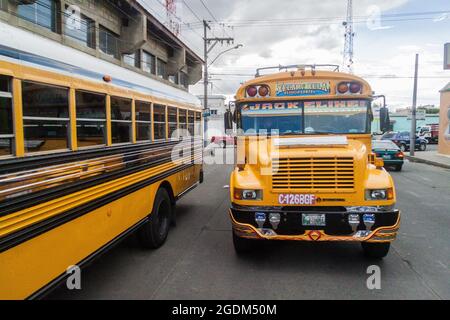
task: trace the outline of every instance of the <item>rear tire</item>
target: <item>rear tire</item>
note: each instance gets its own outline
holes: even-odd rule
[[[366,257],[374,259],[381,259],[385,257],[386,257],[389,252],[390,247],[390,243],[377,243],[363,242],[361,243],[363,251]]]
[[[421,143],[419,147],[419,150],[422,151],[426,151],[427,147],[428,146],[424,143]]]
[[[251,250],[255,248],[255,240],[248,239],[239,237],[233,232],[233,243],[235,251],[238,255],[247,253],[251,251]]]
[[[396,165],[395,168],[395,170],[399,172],[402,171],[402,165]]]
[[[155,197],[153,210],[149,217],[149,221],[138,230],[138,237],[139,241],[144,248],[156,249],[162,246],[165,242],[168,235],[172,217],[172,206],[168,192],[164,188],[160,188]]]

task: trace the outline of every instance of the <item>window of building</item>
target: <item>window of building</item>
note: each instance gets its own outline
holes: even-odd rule
[[[217,115],[218,114],[218,110],[215,109],[211,109],[211,115]]]
[[[119,36],[117,35],[113,32],[102,26],[100,26],[99,33],[99,46],[101,51],[106,54],[117,59],[119,59]]]
[[[143,51],[142,58],[142,65],[143,71],[148,72],[146,73],[156,74],[156,63],[155,56],[145,51]]]
[[[69,117],[69,89],[30,82],[23,82],[22,87],[23,110],[25,150],[27,152],[32,152],[58,150],[69,149],[68,139]]]
[[[75,12],[67,12],[69,7],[66,5],[65,22],[64,28],[65,30],[65,35],[78,42],[91,48],[96,48],[95,33],[95,22],[91,19],[83,15],[76,15]]]
[[[162,140],[166,139],[166,107],[162,105],[154,105],[153,112],[155,113],[153,114],[154,120],[154,136],[155,140]]]
[[[178,84],[179,83],[178,74],[174,75],[170,75],[168,78],[169,81],[175,84]]]
[[[11,79],[10,77],[0,76],[0,156],[11,155],[13,152],[13,144],[14,140],[13,123],[12,96]]]
[[[201,113],[199,112],[195,112],[195,126],[194,130],[195,136],[201,136],[202,134],[202,124]]]
[[[27,4],[19,4],[17,7],[17,12],[20,18],[24,19],[28,21],[51,30],[51,31],[56,32],[57,10],[57,5],[55,0],[38,0]]]
[[[104,95],[81,91],[76,91],[76,104],[77,126],[77,135],[78,147],[85,147],[102,145],[106,144],[106,96]]]
[[[136,115],[136,141],[151,141],[151,132],[152,128],[151,121],[151,103],[147,102],[135,101]]]
[[[124,54],[123,57],[123,61],[128,65],[138,68],[140,68],[140,55],[139,51],[134,52],[136,53],[128,54]]]
[[[186,88],[188,88],[189,84],[188,83],[188,77],[186,73],[182,72],[180,72],[179,75],[179,84]]]
[[[167,75],[166,68],[167,65],[166,62],[162,61],[161,59],[157,59],[157,76],[161,77],[159,78],[167,79]]]
[[[188,131],[190,136],[194,136],[195,126],[195,113],[192,111],[188,111]]]
[[[7,11],[8,11],[8,0],[0,0],[0,10]]]
[[[179,122],[180,136],[186,136],[187,134],[186,129],[187,131],[187,110],[179,109]]]
[[[132,101],[127,99],[111,97],[111,124],[112,140],[113,144],[122,143],[127,143],[131,142],[132,122]]]
[[[173,107],[168,107],[168,124],[169,138],[174,139],[178,139],[178,136],[174,136],[175,131],[178,129],[178,121],[177,108]]]

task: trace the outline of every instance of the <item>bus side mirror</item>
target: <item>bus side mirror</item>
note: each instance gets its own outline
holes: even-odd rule
[[[224,119],[225,123],[224,122],[224,127],[226,131],[234,129],[233,128],[233,113],[232,115],[231,111],[227,110],[224,115]]]

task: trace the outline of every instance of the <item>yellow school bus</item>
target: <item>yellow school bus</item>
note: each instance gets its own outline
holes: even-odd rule
[[[267,74],[268,68],[258,70],[257,76],[240,87],[236,95],[236,107],[234,118],[239,128],[236,166],[230,177],[230,195],[232,205],[229,212],[232,223],[234,247],[239,254],[252,249],[259,240],[340,241],[360,242],[366,255],[380,259],[387,255],[391,243],[396,237],[400,223],[400,212],[395,207],[396,195],[393,179],[383,167],[383,159],[377,159],[371,149],[371,123],[373,119],[371,105],[373,92],[369,84],[357,76],[339,72],[336,66],[299,65],[282,67],[275,73]]]
[[[142,245],[147,248],[158,248],[165,242],[170,226],[175,221],[175,202],[202,181],[202,116],[198,99],[182,90],[86,55],[86,61],[77,61],[79,66],[1,46],[0,55],[0,299],[22,299],[39,297],[67,277],[67,269],[73,266],[81,267],[135,231]],[[103,67],[116,75],[100,73],[96,70]]]

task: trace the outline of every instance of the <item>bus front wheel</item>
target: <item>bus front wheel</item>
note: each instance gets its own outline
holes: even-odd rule
[[[361,244],[365,255],[366,257],[376,259],[381,259],[387,256],[388,253],[390,248],[390,244],[389,242],[385,243],[376,243],[362,242]]]
[[[248,239],[239,237],[233,232],[233,243],[235,251],[238,254],[243,254],[248,252],[252,250],[255,246],[255,240]]]
[[[164,188],[160,188],[155,197],[153,211],[149,217],[149,221],[138,230],[138,238],[142,246],[146,248],[155,249],[161,247],[166,240],[169,232],[172,214],[172,206],[168,192]]]

